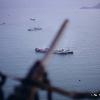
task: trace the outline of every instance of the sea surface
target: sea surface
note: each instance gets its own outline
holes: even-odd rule
[[[45,10],[43,11],[40,9],[36,11],[35,9],[30,8],[26,8],[24,9],[0,9],[0,23],[6,22],[5,23],[7,24],[0,25],[0,71],[8,75],[10,75],[14,77],[25,77],[31,67],[31,66],[37,59],[41,59],[45,55],[43,54],[38,54],[33,50],[37,47],[42,48],[49,47],[50,44],[57,32],[64,19],[69,19],[69,25],[66,29],[65,33],[58,45],[57,49],[63,48],[72,50],[75,53],[72,55],[68,55],[64,56],[58,55],[52,55],[51,59],[48,63],[46,67],[48,74],[52,84],[53,85],[57,87],[60,87],[66,90],[73,91],[92,91],[92,92],[100,90],[100,10],[84,10],[80,9],[70,10],[61,11],[61,10],[54,12],[49,12]],[[14,88],[19,82],[14,81],[16,80],[7,79],[7,81],[3,89],[5,93],[6,98],[9,94],[13,93]],[[53,96],[54,100],[70,100],[70,99],[63,96],[55,93]],[[34,27],[40,27],[43,29],[40,31],[33,31],[31,32],[26,30]],[[41,91],[40,94],[42,100],[45,100],[46,95],[44,94],[46,93]],[[36,20],[34,21],[30,20],[30,18],[35,18]]]

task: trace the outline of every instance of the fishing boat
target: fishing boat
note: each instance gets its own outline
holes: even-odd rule
[[[61,54],[62,55],[73,54],[73,51],[72,51],[68,49],[67,50],[65,49],[60,49],[58,50],[53,50],[53,54]],[[38,48],[35,48],[35,52],[41,53],[45,53],[48,52],[49,48],[42,49]]]

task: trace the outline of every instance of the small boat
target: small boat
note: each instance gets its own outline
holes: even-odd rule
[[[28,31],[35,31],[32,29],[28,29]]]
[[[39,31],[43,29],[40,27],[36,27],[28,29],[28,31]]]
[[[31,21],[35,21],[37,19],[34,18],[30,18]]]
[[[42,28],[40,27],[34,27],[34,30],[42,30]]]
[[[62,55],[73,54],[73,51],[71,51],[68,49],[69,50],[61,49],[59,50],[55,50],[54,49],[53,54],[61,54]],[[41,49],[39,48],[35,48],[35,52],[41,53],[45,53],[48,52],[49,48]]]
[[[1,23],[0,24],[1,25],[5,25],[7,23],[3,22]]]

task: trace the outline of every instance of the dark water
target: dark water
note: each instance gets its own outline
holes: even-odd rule
[[[59,55],[53,55],[52,60],[48,63],[47,70],[49,74],[49,76],[53,85],[72,91],[95,91],[100,90],[100,26],[100,11],[98,10],[86,10],[88,11],[82,10],[84,11],[78,10],[72,10],[63,12],[59,12],[62,14],[61,15],[60,17],[58,12],[51,15],[51,13],[40,12],[34,13],[34,9],[27,9],[20,11],[16,9],[10,10],[12,9],[8,10],[0,10],[0,22],[4,21],[6,24],[0,26],[0,71],[2,71],[7,74],[14,75],[12,76],[24,77],[28,71],[28,70],[33,63],[38,59],[42,58],[43,54],[38,54],[34,52],[34,48],[37,47],[43,48],[48,46],[63,20],[63,19],[68,18],[70,21],[69,27],[61,41],[58,47],[59,48],[69,48],[74,51],[74,55],[61,56]],[[19,83],[9,79],[8,79],[6,84],[4,88],[5,94],[6,96],[12,92],[13,90],[13,86],[14,86]],[[32,32],[28,32],[27,29],[30,28],[34,27],[34,26],[38,27],[42,27],[43,29],[42,31]],[[55,100],[66,100],[66,98],[62,96],[55,94],[54,95]],[[41,98],[45,99],[45,93],[41,93]],[[36,18],[35,22],[30,21],[29,18],[32,18]],[[77,80],[82,80],[80,81]]]

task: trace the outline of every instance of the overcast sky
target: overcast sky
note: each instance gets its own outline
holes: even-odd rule
[[[0,8],[8,8],[6,9],[11,8],[42,8],[40,9],[47,8],[59,8],[57,7],[63,8],[61,7],[66,8],[70,8],[68,9],[73,8],[71,9],[75,8],[79,8],[83,6],[93,6],[99,3],[100,3],[100,0],[0,0]]]

